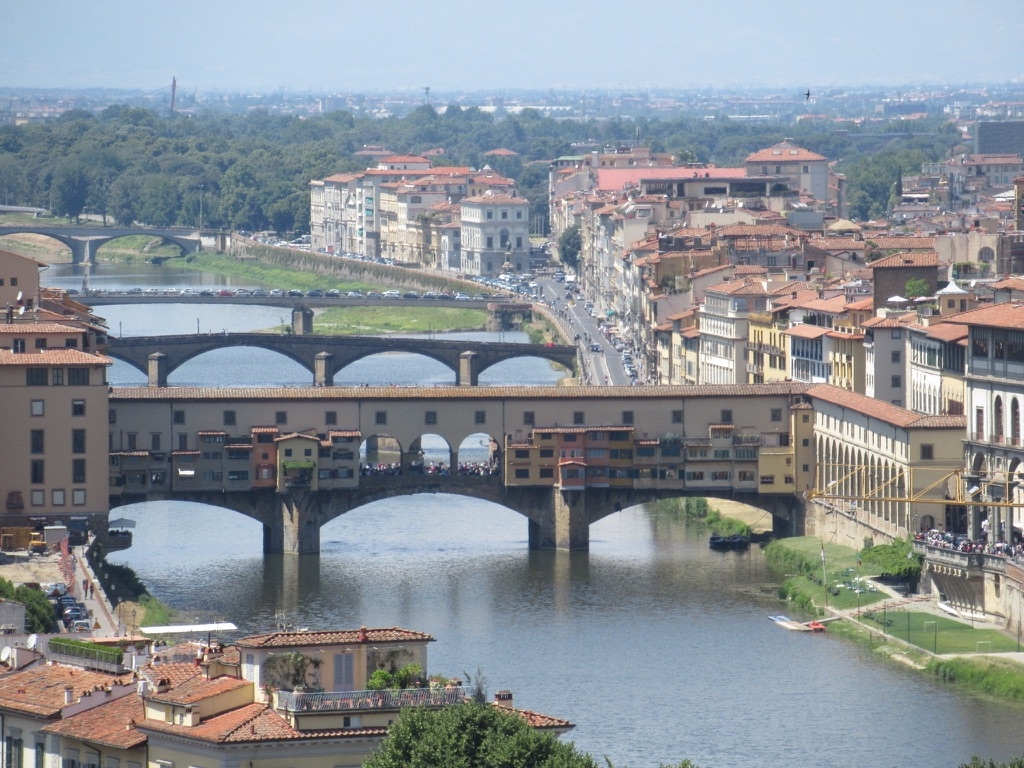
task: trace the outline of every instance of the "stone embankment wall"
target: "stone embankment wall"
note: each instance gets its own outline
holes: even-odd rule
[[[865,539],[870,538],[875,545],[889,543],[896,537],[906,537],[907,531],[897,531],[895,527],[882,523],[886,528],[868,522],[866,511],[847,512],[838,509],[829,504],[811,501],[806,504],[806,535],[821,537],[825,540],[860,550],[865,546]]]
[[[471,281],[437,271],[368,262],[299,250],[266,245],[236,235],[231,238],[230,253],[240,259],[249,259],[283,268],[294,269],[335,278],[383,285],[402,290],[430,291],[474,294],[480,292],[480,285]]]

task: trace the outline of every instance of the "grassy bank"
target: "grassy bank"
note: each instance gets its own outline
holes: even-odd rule
[[[338,278],[276,266],[253,260],[238,260],[232,256],[208,252],[203,252],[169,262],[175,266],[248,280],[254,283],[284,289],[299,289],[305,291],[316,289],[326,290],[335,289],[346,292],[352,290],[366,291],[380,289],[379,285],[364,282],[339,280]]]
[[[404,308],[363,306],[330,308],[314,316],[314,333],[341,335],[389,333],[421,333],[454,331],[483,330],[486,325],[487,314],[485,309],[470,309],[423,306],[412,302],[415,306]]]
[[[986,625],[975,626],[949,617],[915,609],[914,604],[890,605],[892,597],[867,585],[866,578],[880,575],[880,568],[863,563],[858,552],[848,547],[825,543],[824,578],[822,568],[822,542],[814,536],[775,541],[766,548],[766,556],[771,564],[788,575],[779,590],[779,595],[809,615],[821,615],[826,607],[849,612],[851,618],[829,623],[829,633],[866,646],[879,655],[913,667],[966,691],[1007,702],[1024,703],[1024,666],[1014,660],[986,655],[1018,651],[1020,645],[1016,639]],[[944,658],[944,654],[972,654]]]

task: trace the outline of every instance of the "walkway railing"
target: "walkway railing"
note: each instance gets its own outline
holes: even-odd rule
[[[332,712],[378,710],[389,710],[417,706],[439,707],[462,703],[471,696],[466,688],[453,686],[434,690],[429,688],[419,689],[346,691],[335,692],[299,693],[284,691],[277,692],[277,708],[295,712]]]

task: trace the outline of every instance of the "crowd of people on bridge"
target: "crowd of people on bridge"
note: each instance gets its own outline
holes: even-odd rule
[[[949,531],[932,530],[916,534],[914,538],[915,542],[923,543],[927,545],[964,553],[976,553],[998,555],[1008,557],[1017,560],[1024,556],[1024,544],[1019,533],[1014,532],[1013,542],[999,541],[988,543],[987,520],[983,524],[982,538],[973,541],[965,534],[959,534]]]
[[[450,464],[443,462],[436,462],[432,461],[428,463],[421,460],[413,462],[404,468],[400,462],[369,464],[362,465],[361,476],[371,476],[402,475],[405,471],[410,474],[457,475],[493,476],[500,475],[500,468],[497,461],[461,462],[456,465],[454,473]]]

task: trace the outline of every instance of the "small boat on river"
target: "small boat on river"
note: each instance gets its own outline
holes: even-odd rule
[[[712,533],[709,540],[709,547],[715,550],[724,551],[730,549],[731,547],[728,537],[724,537],[717,533]]]
[[[737,550],[744,550],[749,549],[750,543],[749,537],[739,534],[735,534],[727,537],[728,546],[730,549]]]

